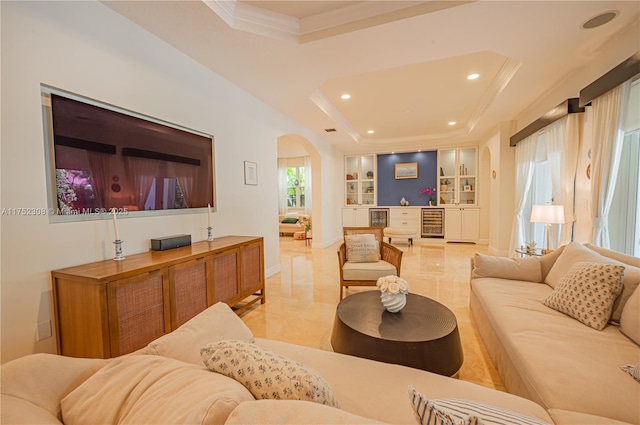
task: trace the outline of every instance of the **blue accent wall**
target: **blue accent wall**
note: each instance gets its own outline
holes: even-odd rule
[[[377,164],[378,206],[400,206],[400,200],[404,197],[410,204],[410,206],[423,206],[428,204],[428,196],[422,195],[419,190],[429,187],[435,188],[437,180],[437,151],[428,151],[424,152],[419,152],[377,155]],[[396,180],[394,172],[396,163],[405,163],[408,162],[418,162],[418,179],[402,179]],[[434,194],[432,199],[436,200],[436,194]]]

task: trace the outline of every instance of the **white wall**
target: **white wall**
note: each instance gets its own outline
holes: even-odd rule
[[[513,122],[502,123],[479,144],[479,152],[489,149],[491,155],[490,160],[491,167],[489,181],[489,196],[490,202],[488,223],[489,227],[489,251],[496,255],[508,255],[509,245],[515,206],[515,149],[509,146],[509,138],[513,131]],[[495,169],[496,177],[492,177]]]
[[[259,235],[265,237],[265,267],[270,274],[279,270],[277,219],[277,136],[296,132],[318,145],[315,135],[130,22],[98,2],[1,2],[2,97],[1,102],[1,208],[46,207],[45,161],[40,94],[40,83],[46,84],[214,135],[215,141],[218,210],[213,216],[214,237],[229,234]],[[51,224],[46,216],[2,216],[1,220],[1,314],[2,362],[34,352],[56,352],[55,337],[36,342],[36,323],[52,319],[50,270],[113,257],[112,228],[109,220]],[[119,224],[125,255],[148,250],[150,238],[182,233],[191,234],[194,241],[205,239],[206,214],[187,214],[141,218],[120,218]],[[258,186],[243,185],[243,160],[258,162]],[[334,153],[321,151],[323,172],[332,172]],[[339,212],[339,203],[328,196],[324,210]]]

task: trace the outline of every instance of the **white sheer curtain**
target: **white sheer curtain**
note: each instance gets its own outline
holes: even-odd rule
[[[620,112],[623,105],[627,104],[630,89],[631,81],[627,81],[592,101],[593,122],[593,132],[591,192],[592,239],[593,245],[610,248],[610,241],[608,227],[608,217],[613,197],[620,161],[624,134],[622,123],[624,114]]]
[[[304,160],[305,186],[305,214],[311,216],[312,206],[312,170],[311,157],[305,155]]]
[[[105,153],[90,151],[86,151],[93,180],[95,190],[94,192],[98,198],[97,201],[98,206],[102,208],[109,209],[113,207],[110,201],[110,188],[109,183],[112,179],[109,175],[109,161],[110,155]]]
[[[158,171],[160,167],[159,161],[155,160],[128,156],[126,159],[125,166],[129,181],[132,186],[131,200],[131,204],[140,210],[144,210],[146,199],[152,186],[154,180],[158,175]]]
[[[206,206],[204,201],[201,200],[199,194],[195,194],[195,183],[197,176],[197,166],[183,163],[171,162],[170,165],[181,189],[185,203],[187,207],[193,207],[194,205],[201,206]]]
[[[550,249],[555,248],[554,241],[561,245],[571,242],[575,208],[574,205],[575,179],[580,147],[582,119],[582,114],[570,114],[565,117],[551,124],[544,129],[545,135],[544,137],[552,184],[552,192],[555,205],[563,205],[564,211],[565,223],[560,226],[560,233],[555,232]]]
[[[511,256],[516,256],[515,250],[525,243],[525,236],[524,207],[526,203],[533,176],[534,163],[536,159],[538,138],[538,132],[519,142],[516,147],[516,200],[517,204],[514,217],[509,254]]]
[[[288,206],[287,203],[287,158],[278,158],[278,204],[279,214],[286,214]]]

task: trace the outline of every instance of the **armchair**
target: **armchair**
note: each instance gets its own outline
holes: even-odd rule
[[[343,232],[344,236],[362,234],[373,234],[378,244],[380,251],[380,260],[376,262],[368,262],[356,263],[347,261],[346,239],[341,245],[337,253],[338,254],[340,278],[340,300],[343,300],[343,288],[351,286],[375,286],[378,278],[383,276],[392,275],[400,276],[401,263],[403,251],[383,241],[383,227],[344,227]]]

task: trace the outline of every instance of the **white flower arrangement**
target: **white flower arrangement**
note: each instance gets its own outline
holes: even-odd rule
[[[393,275],[389,275],[378,279],[376,285],[381,292],[385,292],[391,294],[407,294],[409,291],[409,286],[407,281],[397,276]]]

